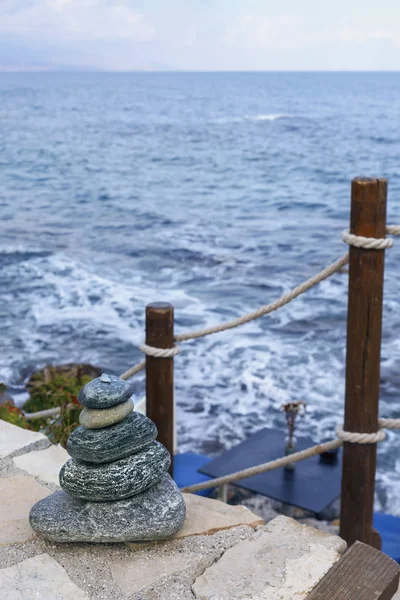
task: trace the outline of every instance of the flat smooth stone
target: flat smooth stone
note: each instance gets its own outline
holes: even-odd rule
[[[60,471],[60,484],[64,491],[80,499],[101,502],[109,502],[129,497],[140,493],[159,482],[168,470],[171,460],[168,452],[163,445],[158,442],[153,442],[147,448],[140,452],[113,462],[99,465],[91,464],[72,459],[68,460]]]
[[[74,458],[84,461],[97,464],[111,462],[135,453],[143,449],[151,443],[158,435],[157,429],[153,422],[146,416],[133,411],[129,416],[119,423],[100,429],[88,429],[82,426],[77,427],[70,436],[67,442],[67,452]]]
[[[78,397],[79,402],[84,406],[88,408],[99,409],[105,409],[125,402],[133,395],[133,385],[115,376],[102,374],[102,376],[94,379],[84,386],[81,390]]]
[[[130,399],[123,403],[107,409],[93,409],[85,408],[80,412],[79,420],[81,425],[89,429],[97,429],[107,427],[120,422],[133,412],[134,405],[131,399]]]
[[[161,481],[146,491],[133,497],[115,502],[86,502],[72,497],[62,491],[56,492],[32,506],[29,516],[31,527],[38,533],[50,540],[57,542],[89,542],[98,543],[146,541],[163,540],[177,533],[184,523],[186,511],[184,499],[173,480],[166,474]]]

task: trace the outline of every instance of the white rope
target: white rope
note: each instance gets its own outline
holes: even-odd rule
[[[256,310],[240,317],[222,324],[194,331],[176,335],[173,340],[180,342],[191,340],[232,329],[260,318],[275,311],[289,303],[296,298],[321,282],[333,275],[333,274],[342,270],[349,260],[349,255],[347,254],[312,277],[299,285],[282,296],[278,300],[263,306]],[[342,239],[348,244],[360,248],[381,250],[392,247],[394,242],[391,238],[368,238],[351,234],[347,230],[343,232]],[[176,347],[172,349],[165,350],[157,349],[143,344],[138,347],[147,355],[160,358],[169,358],[177,355],[180,350]],[[145,361],[143,361],[122,375],[121,378],[128,379],[145,367]],[[389,235],[400,236],[400,226],[394,225],[389,225],[386,230]]]
[[[202,490],[211,488],[233,482],[262,473],[267,472],[286,465],[298,462],[319,454],[340,448],[343,444],[343,440],[337,439],[308,448],[302,451],[291,454],[256,466],[247,468],[234,473],[223,476],[207,481],[182,488],[182,492],[188,492],[193,493]]]
[[[344,442],[348,442],[362,444],[370,444],[379,442],[385,440],[385,432],[381,430],[375,433],[360,433],[345,431],[342,427],[337,427],[336,431],[338,438]]]
[[[302,451],[295,453],[249,468],[204,482],[183,488],[182,491],[192,493],[202,490],[234,482],[249,477],[273,470],[284,466],[304,460],[313,456],[339,448],[346,442],[361,444],[369,444],[379,442],[385,440],[385,432],[380,430],[375,433],[361,433],[344,431],[342,427],[338,427],[336,431],[338,439],[314,446]],[[387,428],[400,429],[400,419],[385,419],[379,419],[379,428]]]
[[[396,236],[400,236],[400,225],[389,225],[391,226],[387,226],[386,232],[390,235]]]
[[[372,250],[381,250],[393,247],[394,241],[390,238],[370,238],[361,236],[357,236],[348,232],[346,229],[342,234],[342,238],[344,242],[354,247]]]
[[[145,355],[157,358],[172,358],[180,353],[180,349],[177,345],[172,348],[164,349],[153,347],[144,343],[137,346]]]
[[[289,303],[299,296],[342,269],[348,262],[349,258],[348,253],[338,260],[321,271],[312,277],[285,294],[279,299],[243,316],[223,324],[188,333],[175,336],[175,341],[185,341],[200,338],[208,335],[225,331],[253,321],[273,312]]]
[[[379,426],[380,428],[393,429],[400,429],[400,419],[381,418],[378,420]]]

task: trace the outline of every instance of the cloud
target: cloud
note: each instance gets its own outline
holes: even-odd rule
[[[363,31],[350,27],[339,30],[339,39],[343,42],[351,44],[364,45],[370,42],[379,40],[389,42],[395,47],[400,47],[400,32],[393,32],[382,28],[370,31]]]
[[[22,8],[21,2],[14,2],[7,0],[1,9],[0,30],[9,34],[28,37],[32,39],[40,39],[44,37],[48,40],[85,41],[119,40],[124,39],[135,41],[148,41],[155,37],[155,27],[145,19],[141,13],[136,12],[123,0],[37,0]]]
[[[267,48],[288,49],[318,43],[322,36],[308,31],[302,18],[290,13],[285,12],[273,17],[260,17],[256,15],[248,14],[243,15],[238,22],[227,29],[222,40],[224,44],[230,47],[254,48],[258,49]]]

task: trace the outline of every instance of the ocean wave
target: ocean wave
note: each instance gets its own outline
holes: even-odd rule
[[[272,122],[277,120],[286,119],[291,119],[296,117],[293,115],[282,113],[268,113],[264,114],[247,115],[234,117],[235,116],[225,117],[221,117],[214,120],[214,122],[222,124],[227,123],[236,123],[250,121],[268,121]]]
[[[256,121],[274,121],[278,120],[283,119],[293,118],[293,116],[287,114],[281,113],[276,113],[278,114],[271,113],[273,114],[266,114],[248,115],[244,116],[245,120]]]

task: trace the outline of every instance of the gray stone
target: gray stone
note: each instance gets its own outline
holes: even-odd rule
[[[170,455],[163,445],[158,442],[153,442],[147,448],[140,452],[113,462],[99,465],[86,463],[73,459],[69,460],[62,468],[60,472],[60,484],[64,491],[80,499],[101,502],[108,502],[129,497],[140,493],[159,482],[168,470],[170,463]]]
[[[56,492],[34,505],[29,516],[31,526],[36,532],[53,541],[60,542],[91,542],[98,543],[163,540],[172,536],[182,527],[185,519],[185,502],[174,481],[166,474],[160,482],[141,494],[111,503],[107,502],[86,502],[72,497],[62,491]]]
[[[108,409],[93,409],[85,408],[80,412],[79,420],[81,425],[89,429],[97,429],[107,427],[120,422],[132,413],[134,406],[132,400],[130,399],[125,402],[117,405]]]
[[[111,407],[127,401],[133,395],[133,388],[131,384],[115,376],[103,375],[94,379],[84,386],[80,392],[78,398],[80,403],[87,408],[102,409]]]
[[[254,529],[263,524],[263,520],[243,506],[232,506],[217,500],[189,493],[182,493],[186,506],[186,517],[184,525],[175,535],[173,539],[183,538],[202,535],[212,535],[219,531],[245,525]],[[150,547],[156,542],[143,544],[130,542],[126,544],[133,552]]]
[[[151,443],[157,436],[157,429],[153,422],[147,417],[139,413],[134,412],[125,419],[119,423],[102,429],[88,429],[82,426],[77,427],[70,436],[67,442],[67,451],[73,458],[84,461],[94,463],[106,463],[117,460],[137,452]]]

